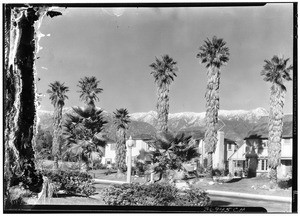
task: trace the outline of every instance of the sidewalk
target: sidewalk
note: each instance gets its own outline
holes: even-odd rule
[[[253,199],[262,200],[273,201],[288,202],[292,202],[292,198],[290,197],[286,197],[270,195],[263,195],[244,193],[232,192],[217,190],[206,190],[207,193],[213,195],[228,197],[242,198],[247,199]],[[123,184],[128,182],[122,181],[105,180],[101,179],[94,179],[95,183],[102,184]]]
[[[248,199],[266,200],[271,201],[289,202],[292,202],[292,198],[291,197],[287,197],[266,195],[262,195],[245,193],[241,193],[224,191],[210,190],[206,190],[207,193],[213,195],[223,196],[228,197],[232,197]]]

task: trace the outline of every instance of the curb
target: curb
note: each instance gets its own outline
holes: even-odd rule
[[[97,179],[93,179],[94,181],[94,183],[98,183],[109,184],[123,184],[128,182],[120,181],[107,180]]]
[[[234,197],[248,199],[246,198],[261,200],[275,201],[286,202],[292,202],[292,198],[288,197],[283,197],[268,195],[262,195],[243,193],[234,192],[220,191],[210,190],[206,190],[207,193],[212,195],[216,195],[230,197]]]

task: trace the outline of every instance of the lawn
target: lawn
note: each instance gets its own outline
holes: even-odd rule
[[[255,194],[264,195],[269,195],[285,197],[291,197],[292,191],[291,187],[285,190],[281,189],[271,190],[267,188],[269,182],[268,178],[257,177],[253,178],[249,178],[235,179],[226,183],[222,183],[214,182],[209,181],[204,178],[194,179],[189,180],[194,187],[200,188],[204,190],[214,190],[234,192]],[[102,201],[101,192],[102,189],[109,186],[109,184],[95,184],[96,190],[96,194],[88,198],[87,197],[73,196],[67,196],[61,195],[48,199],[43,203],[36,198],[29,198],[27,201],[28,204],[42,204],[65,205],[104,205],[106,204]],[[106,175],[107,170],[102,170],[90,170],[89,173],[93,178],[100,179],[118,181],[126,181],[126,173],[121,178],[117,178],[116,172]],[[145,177],[131,176],[132,183],[133,182],[145,183],[146,181]],[[74,163],[67,163],[65,162],[60,164],[61,168],[68,169],[74,166]],[[53,164],[49,161],[43,161],[42,168],[51,169]]]
[[[203,178],[198,179],[198,181],[195,179],[188,180],[194,183],[191,184],[196,187],[199,187],[205,190],[215,190],[235,192],[244,193],[267,195],[282,196],[287,197],[291,196],[292,192],[291,188],[285,190],[281,189],[271,190],[267,188],[269,181],[267,178],[259,177],[251,178],[234,179],[230,182],[226,183],[219,183],[215,182],[212,186],[208,183],[211,182]],[[126,175],[123,176],[123,178],[117,178],[115,173],[107,175],[105,174],[106,170],[90,170],[89,172],[94,178],[99,179],[111,180],[120,181],[126,181]],[[146,183],[145,177],[132,176],[131,178],[132,182]]]

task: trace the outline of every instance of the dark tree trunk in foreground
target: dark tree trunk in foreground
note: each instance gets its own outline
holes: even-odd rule
[[[37,38],[35,28],[35,24],[45,11],[39,11],[30,7],[24,8],[12,8],[8,5],[5,5],[5,53],[4,76],[4,119],[5,125],[4,140],[4,146],[5,150],[4,155],[4,208],[10,208],[10,188],[22,182],[30,190],[36,192],[40,192],[43,183],[42,176],[37,174],[35,167],[34,141],[34,137],[36,130],[36,108],[35,99],[36,97],[34,64]]]

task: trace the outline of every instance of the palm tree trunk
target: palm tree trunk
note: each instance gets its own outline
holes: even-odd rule
[[[220,76],[220,72],[219,68],[212,66],[208,69],[207,75],[208,77],[207,87],[205,96],[206,100],[206,115],[205,119],[206,123],[206,128],[204,141],[205,143],[205,150],[208,154],[208,156],[207,177],[210,178],[212,177],[213,162],[212,155],[215,151],[217,142],[217,125],[218,121],[219,99],[219,90]]]
[[[208,153],[207,164],[207,170],[206,177],[209,179],[213,178],[213,164],[212,153]]]
[[[120,176],[125,172],[126,168],[126,142],[125,131],[123,128],[119,128],[117,134],[117,140],[116,157],[115,159],[118,172],[119,177]]]
[[[277,182],[277,168],[280,164],[281,152],[281,139],[283,127],[283,109],[285,93],[280,87],[280,86],[273,84],[271,91],[270,104],[269,129],[268,152],[269,157],[268,159],[268,163],[270,170],[269,172],[270,180],[271,185],[275,185]]]
[[[159,86],[158,87],[158,100],[157,104],[158,116],[158,131],[163,132],[167,132],[168,130],[168,125],[169,105],[169,85],[165,83],[164,83]]]
[[[52,150],[52,154],[54,158],[54,167],[53,167],[56,171],[58,168],[58,162],[60,146],[60,139],[62,128],[62,107],[59,103],[55,108],[54,117],[54,126],[53,139]]]

